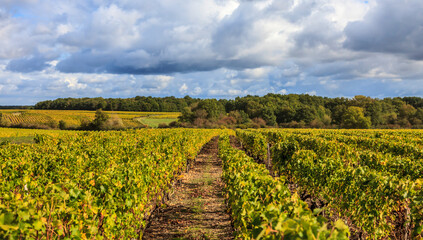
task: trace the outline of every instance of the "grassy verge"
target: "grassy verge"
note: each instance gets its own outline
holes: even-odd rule
[[[179,120],[176,118],[161,118],[163,119],[157,118],[138,118],[137,120],[142,123],[149,126],[150,127],[156,128],[162,123],[169,124],[171,122]]]
[[[30,144],[34,143],[34,136],[23,136],[21,137],[4,137],[0,138],[0,144],[6,142],[8,142],[18,144],[28,143]]]

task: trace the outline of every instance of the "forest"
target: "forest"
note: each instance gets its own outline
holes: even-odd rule
[[[38,109],[83,110],[93,110],[100,109],[112,111],[178,112],[182,113],[178,123],[170,124],[171,126],[192,127],[201,127],[210,128],[223,126],[245,128],[273,127],[296,128],[358,128],[362,129],[377,128],[423,128],[423,98],[417,97],[400,97],[379,99],[360,95],[350,98],[339,97],[332,98],[302,94],[290,94],[286,95],[276,94],[268,94],[264,96],[252,96],[238,97],[234,99],[201,99],[188,96],[183,98],[169,97],[146,97],[140,96],[124,99],[116,98],[63,98],[39,102],[33,108]]]

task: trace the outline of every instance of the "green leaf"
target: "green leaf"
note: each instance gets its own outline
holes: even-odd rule
[[[43,228],[43,222],[39,220],[38,220],[33,223],[34,229],[39,231],[40,230]]]

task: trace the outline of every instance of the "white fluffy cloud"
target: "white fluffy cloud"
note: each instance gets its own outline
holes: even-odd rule
[[[93,96],[116,97],[131,97],[137,95],[165,96],[170,95],[182,96],[186,94],[201,97],[233,97],[237,95],[275,93],[310,93],[329,96],[352,96],[356,94],[365,94],[373,96],[422,95],[413,85],[423,78],[423,52],[422,47],[423,33],[421,29],[423,4],[418,0],[344,0],[290,0],[286,1],[272,0],[173,0],[139,1],[82,0],[68,1],[38,0],[0,0],[0,93],[0,104],[30,104],[43,99],[70,96],[74,97]]]

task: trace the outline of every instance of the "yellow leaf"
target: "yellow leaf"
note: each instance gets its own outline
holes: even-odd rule
[[[267,226],[266,231],[266,235],[268,235],[272,230],[273,229],[269,226]]]

